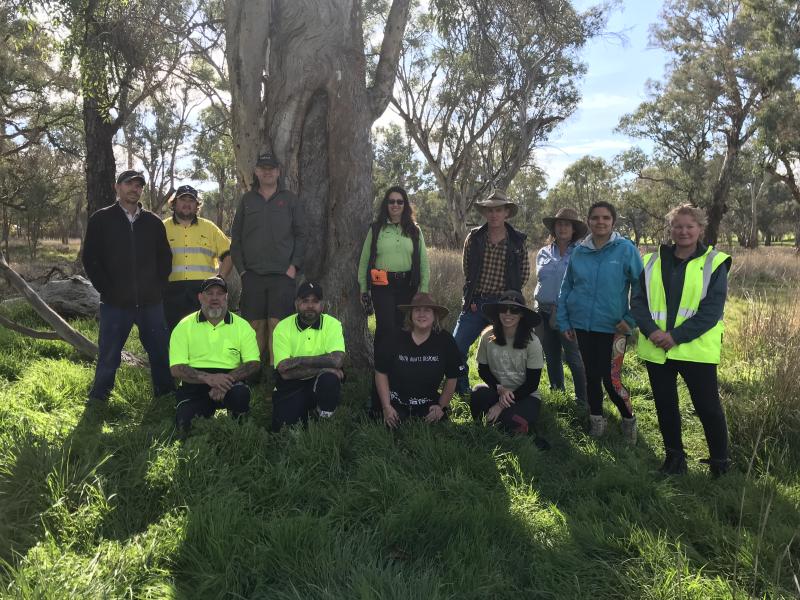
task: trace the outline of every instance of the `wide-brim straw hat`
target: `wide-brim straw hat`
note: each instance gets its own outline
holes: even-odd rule
[[[533,326],[537,326],[541,322],[541,318],[539,314],[527,306],[523,294],[517,291],[510,290],[502,293],[497,301],[483,305],[482,312],[488,319],[493,320],[497,315],[501,308],[507,306],[514,306],[522,309],[524,315],[531,319]]]
[[[494,190],[484,199],[476,202],[476,207],[478,211],[482,213],[482,209],[503,206],[508,206],[509,210],[509,219],[516,215],[519,207],[515,202],[507,197],[504,191],[500,190]]]
[[[581,220],[577,211],[571,208],[562,207],[558,211],[555,216],[542,218],[542,222],[555,238],[554,228],[556,220],[565,220],[572,223],[577,238],[584,238],[588,232],[588,228],[584,221]]]
[[[428,307],[433,309],[438,319],[444,319],[449,314],[449,310],[445,307],[436,303],[433,299],[430,294],[421,292],[414,295],[410,304],[402,305],[398,305],[397,308],[402,311],[408,311],[418,307]]]

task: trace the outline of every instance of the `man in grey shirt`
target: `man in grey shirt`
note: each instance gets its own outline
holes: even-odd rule
[[[243,195],[236,210],[231,232],[231,254],[233,263],[242,278],[242,293],[240,303],[242,317],[248,320],[255,331],[262,359],[268,353],[269,366],[274,364],[271,341],[273,331],[278,322],[293,312],[295,281],[298,272],[303,266],[307,235],[304,208],[299,198],[291,191],[279,188],[280,163],[272,153],[265,153],[258,156],[254,172],[253,188]]]

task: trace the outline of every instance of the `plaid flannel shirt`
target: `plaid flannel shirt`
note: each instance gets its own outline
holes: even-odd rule
[[[483,258],[483,263],[480,270],[475,290],[476,294],[498,294],[505,291],[505,267],[508,239],[507,237],[496,244],[492,244],[487,240]],[[523,286],[530,277],[530,263],[527,251],[523,253],[521,278]],[[469,273],[469,254],[465,245],[465,250],[462,256],[462,265],[465,276]]]

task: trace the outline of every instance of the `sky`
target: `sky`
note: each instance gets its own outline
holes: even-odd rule
[[[650,146],[645,140],[636,140],[613,131],[622,115],[632,112],[645,98],[645,82],[649,79],[662,80],[668,57],[662,50],[649,47],[649,27],[658,20],[663,2],[652,0],[625,0],[613,12],[608,22],[607,31],[625,35],[625,42],[612,35],[590,41],[584,52],[584,59],[588,70],[581,85],[582,100],[577,111],[554,132],[546,146],[536,151],[536,162],[544,169],[550,186],[556,183],[569,165],[585,155],[598,156],[609,160],[622,151],[636,145],[650,151]],[[573,5],[580,10],[597,3],[584,0],[575,0]]]

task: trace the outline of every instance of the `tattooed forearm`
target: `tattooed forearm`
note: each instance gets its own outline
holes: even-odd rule
[[[170,370],[171,374],[175,377],[186,383],[199,384],[205,383],[204,378],[206,374],[205,372],[195,369],[185,364],[179,364],[171,367]]]
[[[235,381],[241,381],[246,379],[260,370],[260,361],[250,361],[229,372],[228,375]]]

